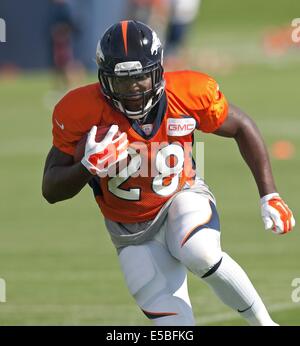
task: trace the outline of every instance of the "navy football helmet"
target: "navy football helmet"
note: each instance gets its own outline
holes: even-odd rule
[[[141,22],[129,20],[130,21],[123,21],[113,25],[107,29],[97,46],[96,57],[98,68],[98,77],[104,94],[113,106],[131,119],[141,119],[147,115],[160,99],[164,91],[165,85],[162,63],[163,57],[163,51],[161,43],[155,32],[149,27]],[[131,101],[136,107],[129,107]],[[141,87],[141,85],[148,85],[148,87]]]

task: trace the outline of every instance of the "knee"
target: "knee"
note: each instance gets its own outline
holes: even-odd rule
[[[200,195],[194,193],[190,193],[193,198],[192,204],[189,200],[184,200],[178,199],[171,210],[175,215],[169,214],[168,219],[167,242],[169,248],[173,256],[183,263],[190,271],[202,277],[215,265],[220,261],[222,254],[220,243],[220,224],[218,214],[215,205],[206,198]],[[189,194],[182,194],[181,198],[185,199]],[[176,221],[173,219],[179,214]]]
[[[125,248],[120,252],[119,257],[121,265],[129,291],[136,301],[143,313],[157,325],[193,325],[193,315],[187,290],[186,273],[185,268],[172,257],[158,244],[154,242],[150,242],[147,246],[129,246]]]
[[[208,272],[219,262],[222,257],[222,252],[220,244],[220,237],[219,232],[213,229],[205,228],[207,229],[203,229],[199,232],[188,242],[181,248],[181,261],[190,271],[199,276],[202,277]]]

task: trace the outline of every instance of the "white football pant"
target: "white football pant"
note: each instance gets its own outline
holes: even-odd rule
[[[175,197],[169,209],[167,218],[160,230],[153,240],[145,242],[141,245],[133,245],[123,248],[119,255],[120,264],[129,290],[140,308],[149,319],[157,326],[168,325],[194,325],[194,318],[187,288],[187,269],[204,280],[224,303],[236,311],[252,325],[276,325],[271,319],[264,305],[249,279],[241,267],[226,254],[222,252],[220,244],[220,235],[218,215],[214,204],[205,197],[198,193],[187,191]]]

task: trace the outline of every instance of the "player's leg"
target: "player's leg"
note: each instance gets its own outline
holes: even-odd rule
[[[119,254],[119,258],[122,270],[129,290],[140,308],[148,318],[152,320],[154,324],[158,326],[169,325],[194,325],[194,319],[187,289],[186,273],[186,269],[179,261],[172,257],[167,249],[159,241],[153,240],[140,245],[124,247]]]
[[[206,282],[223,302],[236,311],[252,325],[275,325],[268,313],[261,299],[243,269],[229,256],[221,250],[220,241],[219,221],[217,212],[214,204],[204,197],[194,192],[185,192],[177,196],[171,204],[168,214],[168,222],[166,234],[167,243],[171,254],[184,264],[188,269]]]

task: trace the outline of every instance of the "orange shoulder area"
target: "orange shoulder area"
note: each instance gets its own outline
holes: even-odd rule
[[[177,108],[179,106],[184,110],[200,111],[209,107],[211,103],[216,83],[211,77],[203,73],[199,72],[186,70],[187,71],[166,72],[164,75],[166,82],[166,90],[169,102],[169,106]]]
[[[57,120],[61,124],[63,123],[65,127],[72,129],[77,126],[82,127],[88,127],[90,123],[92,123],[100,121],[100,116],[104,107],[105,102],[104,97],[101,93],[99,83],[95,83],[77,88],[68,92],[56,105],[54,109],[53,116],[53,121]]]
[[[105,102],[104,98],[99,88],[99,83],[96,83],[84,86],[70,91],[58,102],[54,109],[52,119],[52,125],[53,145],[62,151],[73,156],[77,142],[81,139],[83,135],[89,131],[93,125],[100,124],[104,112]]]

